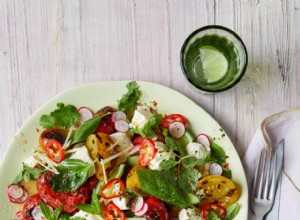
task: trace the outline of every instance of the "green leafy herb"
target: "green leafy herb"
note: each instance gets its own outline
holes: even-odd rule
[[[97,185],[95,189],[93,190],[91,198],[91,204],[80,204],[76,205],[76,207],[85,212],[95,215],[101,215],[104,219],[104,214],[100,206],[99,200],[98,197],[99,193],[104,185],[104,183],[100,181]]]
[[[63,209],[63,205],[61,205],[56,209],[53,211],[52,211],[51,207],[47,206],[45,203],[41,202],[40,203],[40,207],[43,214],[47,220],[59,220],[60,218],[59,219],[62,209]]]
[[[185,168],[179,172],[178,175],[178,184],[181,189],[188,192],[188,193],[192,193],[196,190],[197,184],[202,175],[201,174],[197,169],[191,168]]]
[[[122,96],[121,100],[118,101],[118,108],[119,110],[124,112],[128,115],[131,114],[136,107],[137,105],[137,103],[141,95],[141,91],[139,90],[139,86],[136,81],[132,81],[128,83],[127,84],[126,86],[128,90],[127,93]]]
[[[73,192],[75,191],[81,186],[85,183],[89,175],[91,169],[93,165],[91,164],[86,163],[79,159],[66,159],[60,163],[57,167],[59,174],[55,174],[53,178],[53,189],[54,191],[67,192]]]
[[[176,141],[174,139],[167,136],[166,138],[165,136],[165,140],[166,146],[170,151],[174,151],[179,149],[178,148],[176,144]]]
[[[58,103],[56,109],[48,115],[42,115],[40,118],[40,125],[45,128],[51,128],[59,126],[67,128],[70,127],[80,121],[80,115],[78,112],[76,107],[72,105],[66,105],[62,103]]]
[[[210,156],[211,160],[216,162],[220,164],[222,164],[226,162],[226,155],[224,150],[218,145],[214,142],[211,142],[211,146],[210,144],[211,150],[211,154]]]
[[[183,208],[188,207],[192,207],[192,204],[188,202],[185,195],[189,192],[183,190],[179,190],[178,179],[175,174],[175,172],[167,171],[150,170],[144,169],[146,170],[137,170],[136,172],[139,178],[142,190],[147,193],[156,197],[172,205]]]
[[[224,220],[231,220],[235,218],[238,213],[240,209],[240,205],[237,203],[235,203],[231,205],[227,208],[225,219],[224,217]]]
[[[61,214],[59,218],[59,220],[69,220],[70,218],[70,214],[64,212],[62,213]],[[81,220],[80,218],[79,220]],[[73,218],[73,220],[74,220],[74,219]]]
[[[188,144],[188,143],[192,142],[195,138],[193,137],[195,137],[190,130],[188,130],[184,133],[183,137],[179,138],[180,139],[174,138],[172,138],[174,141],[177,147],[177,149],[179,153],[181,156],[185,156],[187,155],[186,148]]]
[[[153,138],[157,137],[157,134],[155,133],[155,129],[159,128],[160,122],[161,124],[162,116],[162,115],[157,113],[153,113],[155,114],[152,114],[149,120],[144,126],[141,130],[138,131],[144,138],[149,137],[149,138]]]
[[[22,171],[20,171],[14,179],[13,182],[13,184],[16,184],[23,180],[27,183],[28,182],[31,180],[35,180],[39,178],[45,171],[41,169],[36,168],[32,168],[25,165],[23,165],[23,167]]]
[[[209,214],[208,212],[207,219],[208,220],[221,220],[221,218],[219,218],[219,217],[216,213],[212,212],[210,212]]]
[[[74,220],[87,220],[85,218],[76,216],[77,217],[72,217],[69,219]]]
[[[96,130],[101,119],[107,115],[108,114],[104,114],[97,116],[86,121],[77,129],[74,135],[71,144],[82,142],[86,140],[88,136],[94,132]]]
[[[178,163],[175,159],[171,158],[168,160],[164,160],[159,164],[162,169],[169,169],[177,165]]]

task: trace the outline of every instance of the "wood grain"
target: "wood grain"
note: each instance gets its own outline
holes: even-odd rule
[[[254,133],[263,118],[278,111],[300,105],[300,66],[299,62],[300,54],[300,28],[299,1],[267,1],[189,0],[152,0],[120,0],[32,1],[26,0],[18,1],[2,0],[0,4],[0,96],[1,104],[0,113],[1,117],[0,130],[0,159],[3,158],[10,141],[17,130],[33,112],[62,90],[84,83],[113,80],[136,80],[149,81],[162,84],[177,90],[192,99],[212,115],[224,127],[242,157]],[[202,95],[192,89],[182,74],[179,59],[179,52],[183,42],[193,30],[208,24],[218,24],[231,28],[241,36],[248,49],[249,63],[247,71],[241,82],[231,90],[213,95]]]

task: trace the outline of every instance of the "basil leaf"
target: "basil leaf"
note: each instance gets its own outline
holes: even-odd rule
[[[91,200],[91,204],[80,204],[76,205],[76,207],[85,212],[96,215],[101,215],[104,219],[104,214],[100,206],[99,200],[98,197],[99,193],[104,185],[104,183],[100,181],[94,189],[92,193]]]
[[[177,165],[178,163],[178,162],[174,160],[176,159],[171,158],[168,160],[164,160],[160,163],[160,167],[163,169],[169,169]]]
[[[77,207],[77,208],[83,211],[94,215],[98,214],[98,210],[93,206],[89,204],[79,204],[75,206]]]
[[[63,205],[61,204],[58,208],[53,211],[52,210],[51,208],[44,203],[42,202],[40,202],[40,207],[43,214],[47,220],[57,220],[61,219],[59,217],[61,214],[62,208],[63,210]]]
[[[180,161],[183,165],[183,166],[188,168],[189,167],[193,167],[199,163],[199,160],[193,155],[187,155],[189,156],[182,157],[180,160]]]
[[[231,220],[235,218],[238,213],[240,209],[240,205],[237,203],[235,203],[231,205],[227,208],[225,219],[224,217],[224,220]]]
[[[162,172],[157,170],[137,170],[136,172],[139,178],[140,184],[143,191],[160,199],[174,206],[183,208],[188,207],[193,206],[186,200],[185,193],[179,190],[178,181],[174,173],[166,171]]]
[[[202,175],[201,174],[197,169],[189,168],[185,168],[180,172],[178,174],[178,184],[181,190],[185,191],[189,193],[193,193],[196,189],[197,188],[197,184]]]
[[[121,100],[118,101],[118,108],[119,110],[124,112],[128,115],[131,114],[136,107],[137,105],[137,103],[141,95],[141,91],[139,90],[139,86],[136,81],[132,81],[128,83],[127,84],[126,86],[128,90],[127,93],[122,96]]]
[[[210,146],[211,150],[211,154],[210,156],[211,160],[216,162],[220,164],[222,164],[226,162],[226,155],[224,150],[218,145],[214,142],[212,141]]]
[[[67,128],[70,127],[80,121],[80,115],[78,112],[76,107],[72,105],[66,105],[62,103],[58,103],[56,109],[48,115],[42,115],[40,118],[39,122],[42,127],[47,128],[51,128],[55,127],[60,126]]]
[[[23,179],[26,183],[29,182],[31,180],[35,180],[39,178],[45,171],[41,169],[36,168],[32,168],[25,165],[23,165],[23,167],[22,171],[20,171],[14,179],[12,183],[15,184],[16,184],[22,181]]]
[[[108,114],[103,114],[98,116],[97,116],[86,121],[77,129],[73,137],[71,144],[72,144],[85,141],[89,135],[93,133],[97,128],[101,119]]]
[[[81,160],[77,159],[67,159],[63,161],[56,167],[60,174],[55,174],[53,178],[53,191],[68,192],[73,192],[75,191],[85,183],[88,178],[91,169],[93,165],[91,164],[86,163]]]
[[[70,214],[66,213],[61,213],[61,216],[60,214],[59,220],[69,220],[70,218]]]

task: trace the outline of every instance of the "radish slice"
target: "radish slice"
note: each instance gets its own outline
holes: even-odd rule
[[[44,216],[40,207],[41,206],[37,206],[32,210],[31,214],[34,219],[35,220],[46,220],[45,216]]]
[[[118,112],[114,112],[112,115],[112,120],[114,123],[120,120],[126,121],[127,117],[125,113],[121,111],[116,111]]]
[[[134,212],[135,216],[138,216],[139,217],[144,215],[148,210],[148,204],[146,203],[145,202],[143,208],[139,211],[138,212]]]
[[[7,190],[7,194],[9,198],[14,199],[18,199],[22,197],[24,193],[24,190],[22,186],[16,184],[12,184],[8,186]]]
[[[205,146],[206,148],[210,148],[210,142],[211,142],[209,137],[205,134],[199,134],[196,138],[196,142],[201,144]]]
[[[22,211],[18,211],[15,215],[15,220],[23,220],[23,218]]]
[[[169,128],[169,132],[173,137],[178,138],[182,137],[184,135],[185,131],[185,127],[183,123],[179,122],[174,122],[170,124]]]
[[[85,107],[80,107],[78,110],[78,111],[80,115],[80,123],[82,124],[86,121],[92,118],[93,117],[93,113],[92,112],[89,108]]]
[[[129,130],[129,126],[128,122],[127,122],[123,120],[119,120],[115,122],[115,129],[120,132],[127,132]]]
[[[25,202],[28,198],[29,196],[28,192],[24,190],[24,192],[23,196],[15,200],[17,201],[14,203],[21,203]]]
[[[216,163],[212,163],[211,165],[210,163],[209,171],[211,175],[215,175],[219,176],[222,175],[223,169],[222,171],[222,167],[218,164]]]
[[[132,207],[131,208],[132,212],[136,212],[134,213],[142,211],[143,208],[145,204],[143,197],[139,196],[134,202]]]

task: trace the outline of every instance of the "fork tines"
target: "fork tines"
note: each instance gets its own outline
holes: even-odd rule
[[[276,173],[276,151],[272,151],[274,150],[267,148],[262,150],[260,157],[259,163],[257,167],[254,182],[253,188],[254,192],[253,191],[254,198],[258,198],[262,199],[273,200],[275,195],[276,183],[275,177]]]

